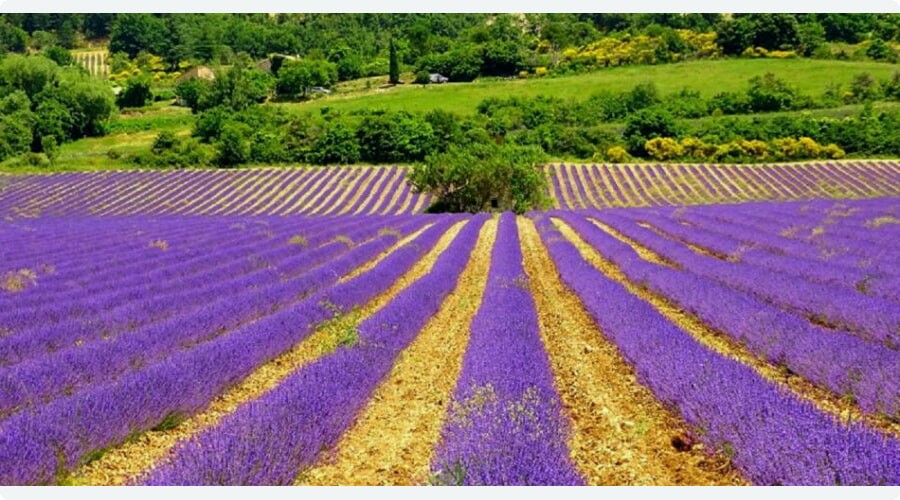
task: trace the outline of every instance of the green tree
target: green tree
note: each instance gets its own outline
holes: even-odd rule
[[[69,51],[62,47],[55,45],[44,49],[43,55],[57,63],[60,66],[71,66],[75,64],[75,60]]]
[[[866,55],[871,58],[877,61],[888,60],[895,56],[893,50],[882,40],[876,37],[866,49]]]
[[[132,58],[136,57],[142,50],[157,54],[166,54],[168,47],[169,35],[167,25],[163,19],[152,14],[134,13],[117,15],[110,29],[110,40],[109,44],[110,52],[125,52]]]
[[[799,41],[799,45],[798,50],[801,55],[806,56],[811,56],[821,46],[825,43],[825,30],[819,22],[807,22],[800,25],[798,33]]]
[[[18,55],[13,55],[0,60],[0,87],[6,86],[10,88],[24,91],[29,98],[33,98],[47,86],[53,84],[59,77],[59,66],[51,60],[43,57],[29,57]]]
[[[433,131],[430,124],[426,121],[407,112],[390,112],[392,113],[375,114],[364,117],[357,130],[357,136],[360,146],[361,160],[373,163],[394,163],[420,161],[433,150],[435,141]]]
[[[861,73],[855,75],[850,85],[851,96],[849,100],[854,103],[861,103],[873,101],[882,97],[882,90],[878,81],[868,73]]]
[[[207,109],[217,106],[224,106],[237,111],[246,109],[256,104],[264,102],[270,95],[275,85],[275,80],[271,74],[255,68],[248,69],[238,64],[231,67],[228,71],[220,72],[214,82],[208,95],[200,103],[200,109]]]
[[[23,52],[26,47],[28,39],[28,33],[19,27],[11,25],[0,18],[0,54],[7,52]]]
[[[314,141],[308,159],[311,163],[324,165],[329,164],[351,164],[359,162],[361,157],[359,143],[353,128],[339,121],[333,121],[328,124],[321,135]]]
[[[217,153],[217,162],[220,166],[227,167],[235,166],[248,162],[251,157],[251,146],[250,137],[253,132],[251,128],[245,124],[237,122],[229,122],[224,125],[219,139],[216,143]]]
[[[0,161],[15,156],[28,152],[32,142],[32,132],[30,124],[20,115],[0,115]]]
[[[279,94],[288,97],[294,97],[298,95],[306,95],[309,89],[316,86],[331,87],[337,80],[337,66],[329,61],[304,59],[297,61],[286,61],[278,72],[277,90]]]
[[[885,82],[883,85],[884,91],[885,96],[890,99],[895,100],[900,100],[900,71],[895,71],[890,80]]]
[[[544,208],[548,205],[545,193],[547,180],[540,166],[546,160],[543,152],[537,147],[476,143],[465,147],[453,146],[446,152],[429,155],[424,164],[415,166],[410,175],[410,181],[416,191],[432,193],[436,200],[429,211],[474,212],[497,210],[511,210],[521,214],[528,210]]]

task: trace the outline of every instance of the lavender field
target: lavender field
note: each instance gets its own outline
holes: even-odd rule
[[[891,162],[762,166],[547,166],[554,209],[524,214],[424,214],[431,197],[411,191],[403,167],[76,173],[0,178],[0,485],[348,485],[352,484],[549,485],[900,485],[900,167]]]

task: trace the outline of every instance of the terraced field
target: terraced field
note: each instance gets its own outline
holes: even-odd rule
[[[733,167],[551,167],[557,209],[526,214],[421,214],[429,198],[409,192],[404,168],[264,169],[233,171],[119,172],[0,178],[0,484],[296,484],[730,484],[900,485],[900,171],[893,162],[861,165]],[[867,199],[822,199],[841,195]]]

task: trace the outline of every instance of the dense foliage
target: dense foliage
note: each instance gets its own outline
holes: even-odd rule
[[[145,52],[161,56],[171,69],[180,70],[180,63],[231,64],[243,53],[256,60],[276,54],[293,54],[306,59],[327,60],[337,66],[340,80],[390,74],[393,83],[403,68],[442,73],[455,81],[467,81],[477,76],[513,76],[525,71],[541,76],[551,70],[561,73],[626,64],[653,64],[726,55],[786,57],[796,56],[855,57],[897,62],[900,37],[900,15],[894,14],[581,14],[220,14],[128,14],[6,14],[0,17],[0,53],[56,45],[72,48],[85,39],[109,37],[110,51],[133,59]]]
[[[438,201],[431,207],[431,211],[474,212],[497,210],[520,213],[537,208],[546,208],[548,202],[545,195],[547,181],[541,166],[545,161],[545,156],[539,148],[507,145],[499,146],[492,144],[477,144],[468,146],[451,146],[447,152],[429,155],[424,163],[414,168],[410,176],[410,182],[418,191],[431,193]]]
[[[28,56],[12,55],[0,60],[0,160],[27,152],[42,153],[54,153],[56,145],[84,137],[102,135],[104,131],[104,126],[114,109],[114,97],[108,86],[87,76],[80,68],[60,66],[52,60],[41,56]]]

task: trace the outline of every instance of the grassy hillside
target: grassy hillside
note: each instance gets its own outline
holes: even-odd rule
[[[596,72],[556,78],[499,80],[486,80],[478,82],[423,86],[411,84],[385,89],[367,89],[349,85],[346,91],[310,102],[280,104],[293,109],[314,110],[326,106],[346,111],[375,108],[415,111],[427,111],[437,108],[464,114],[473,112],[478,103],[487,97],[534,96],[542,94],[563,98],[582,99],[601,89],[617,91],[628,90],[638,83],[652,80],[663,94],[687,87],[708,96],[724,91],[736,91],[745,88],[750,78],[770,72],[799,87],[805,94],[820,95],[829,83],[848,84],[856,74],[866,72],[879,79],[888,79],[898,67],[887,63],[802,59],[727,59],[714,61],[697,61],[665,65],[619,67]]]

